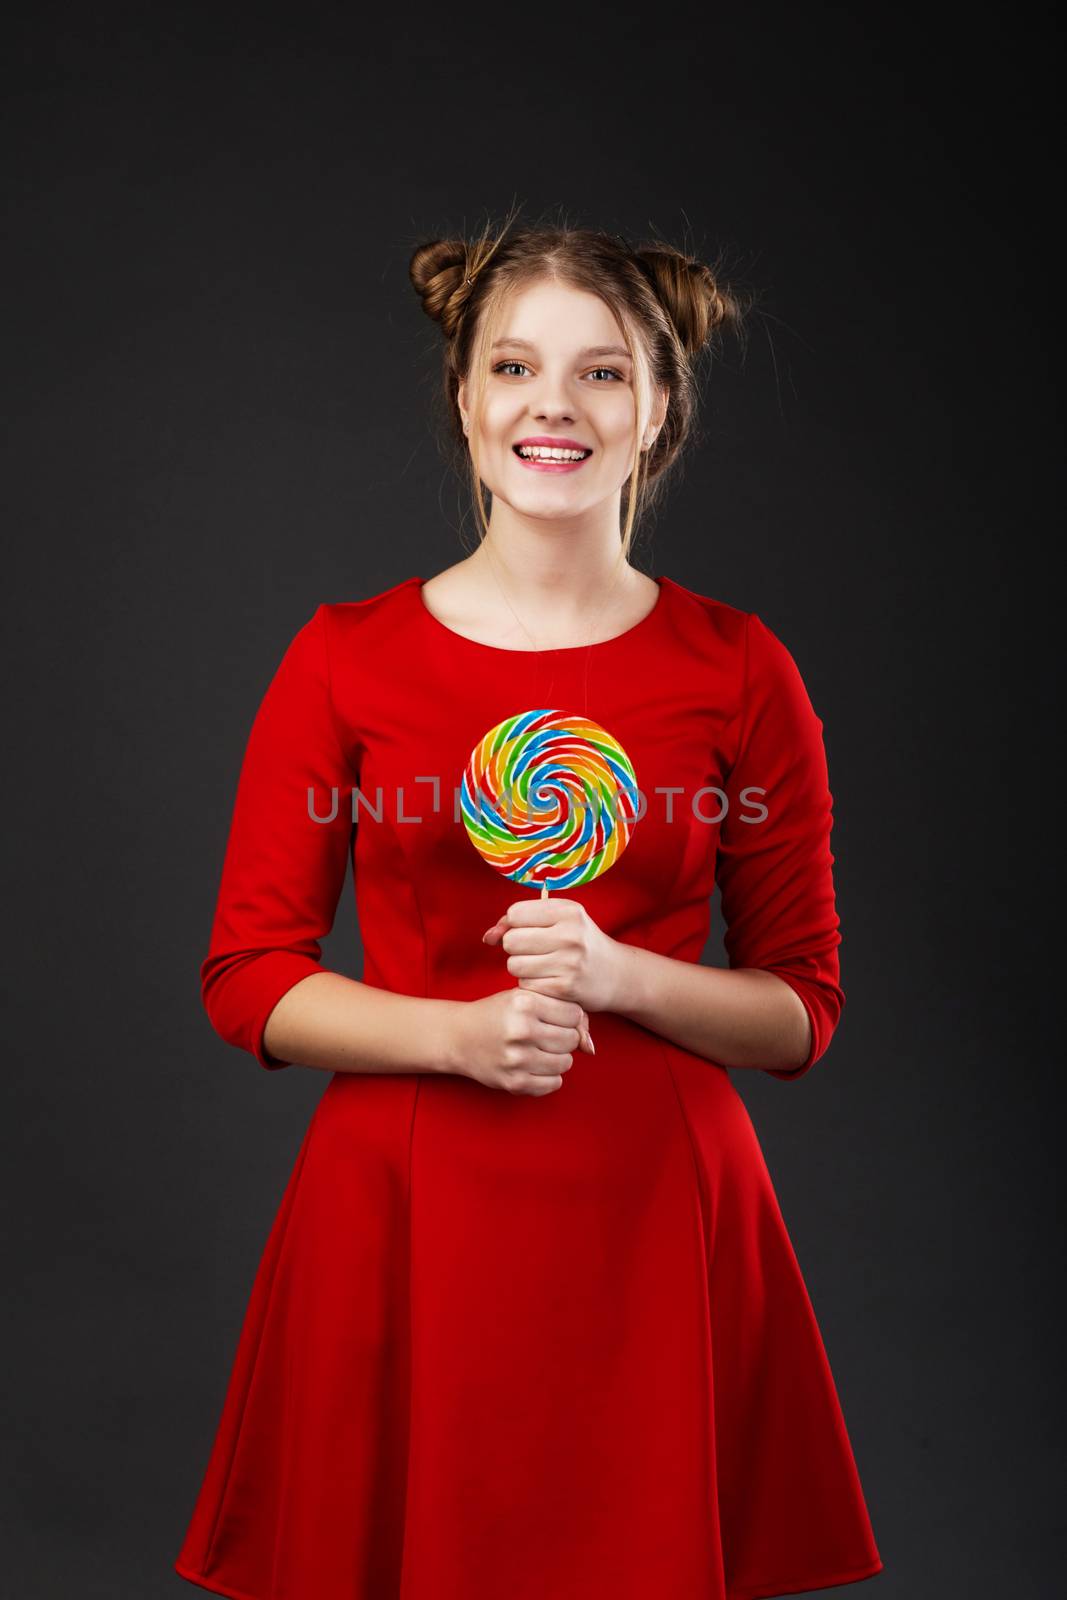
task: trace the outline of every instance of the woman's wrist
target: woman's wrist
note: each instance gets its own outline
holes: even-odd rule
[[[429,1070],[436,1074],[451,1075],[464,1075],[464,1053],[460,1040],[460,1025],[467,1002],[438,999],[427,999],[422,1003],[435,1009],[428,1016],[428,1035],[431,1041],[427,1059]]]
[[[632,1020],[639,1020],[646,1009],[647,963],[644,959],[648,954],[643,948],[614,940],[612,953],[610,1003],[604,1008]]]

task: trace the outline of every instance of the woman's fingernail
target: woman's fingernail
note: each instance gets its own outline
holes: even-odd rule
[[[591,1035],[587,1030],[586,1034],[591,1052],[595,1054],[596,1052],[596,1048]]]

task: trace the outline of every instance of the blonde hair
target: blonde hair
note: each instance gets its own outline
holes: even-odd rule
[[[626,520],[621,531],[623,559],[628,558],[639,512],[652,504],[692,431],[699,396],[698,365],[701,356],[717,346],[720,330],[730,329],[743,337],[744,308],[739,295],[720,283],[718,269],[661,242],[630,244],[619,235],[561,224],[535,224],[511,231],[514,212],[497,231],[488,223],[476,238],[443,237],[419,244],[410,258],[409,274],[426,314],[440,326],[444,341],[444,397],[451,437],[466,460],[471,492],[485,538],[489,530],[475,444],[463,432],[457,392],[464,379],[471,385],[474,415],[480,410],[489,375],[491,353],[505,304],[516,289],[547,279],[597,294],[615,314],[633,362],[635,381],[635,437],[631,472],[622,492]],[[657,389],[669,386],[668,409],[662,426],[648,451],[640,447]]]

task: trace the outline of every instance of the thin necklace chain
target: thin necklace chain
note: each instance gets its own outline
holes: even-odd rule
[[[542,655],[545,649],[566,648],[568,647],[541,647],[530,633],[514,608],[500,580],[496,566],[496,559],[492,554],[487,540],[482,540],[482,547],[486,552],[494,578],[508,607],[533,647],[535,654]],[[616,563],[616,572],[600,604],[594,612],[586,642],[588,647],[592,647],[592,634],[595,630],[596,621],[603,612],[618,584],[622,566],[626,563],[622,562],[622,548],[620,544],[619,558]]]
[[[624,562],[621,543],[615,574],[600,605],[594,613],[586,643],[583,667],[583,679],[581,715],[588,716],[588,690],[589,666],[593,644],[592,636],[597,621],[617,587]],[[544,650],[537,644],[514,608],[500,580],[488,541],[483,539],[482,544],[490,563],[491,571],[505,601],[519,625],[534,648],[533,653],[539,658],[543,658]],[[544,700],[548,701],[554,688],[554,674],[543,696]]]

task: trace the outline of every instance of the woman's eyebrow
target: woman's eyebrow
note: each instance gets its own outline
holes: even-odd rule
[[[579,353],[579,358],[612,356],[630,359],[630,352],[622,346],[594,346],[585,349]],[[503,338],[496,341],[493,346],[494,350],[506,347],[536,351],[536,345],[528,341],[516,338]]]

